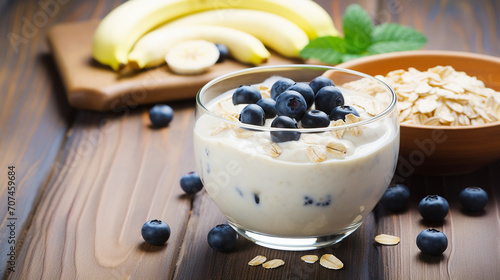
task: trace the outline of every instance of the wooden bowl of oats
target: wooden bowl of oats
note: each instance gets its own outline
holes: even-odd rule
[[[401,132],[400,161],[398,167],[398,175],[407,176],[414,172],[430,174],[453,174],[469,172],[494,161],[500,159],[500,58],[486,55],[448,51],[405,51],[369,56],[337,65],[337,67],[350,69],[374,76],[388,83],[398,93],[398,108],[400,116]],[[362,91],[364,85],[358,85]]]

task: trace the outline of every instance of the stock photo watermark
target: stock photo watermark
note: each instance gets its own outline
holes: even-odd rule
[[[39,9],[29,18],[25,16],[20,18],[21,25],[19,30],[15,32],[8,32],[7,37],[11,46],[15,53],[18,53],[20,46],[28,44],[31,39],[38,35],[40,29],[44,27],[48,24],[50,19],[54,17],[60,12],[61,6],[65,5],[72,0],[40,0],[37,2]]]

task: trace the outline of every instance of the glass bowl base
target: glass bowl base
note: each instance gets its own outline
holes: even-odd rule
[[[311,237],[279,237],[256,232],[243,229],[230,222],[229,223],[231,227],[242,236],[258,245],[268,248],[280,250],[293,251],[304,251],[322,248],[330,246],[339,242],[356,230],[363,223],[361,222],[357,223],[345,230],[339,233],[325,236]]]

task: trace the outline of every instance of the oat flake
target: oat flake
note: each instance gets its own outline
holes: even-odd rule
[[[325,254],[321,257],[320,262],[320,264],[325,268],[337,270],[343,268],[343,264],[338,258],[331,254]]]
[[[400,238],[396,236],[385,234],[380,234],[375,237],[375,241],[380,244],[385,245],[395,245],[399,243],[400,242]]]
[[[257,266],[262,264],[268,259],[264,256],[260,255],[258,255],[248,262],[248,265],[253,266]]]
[[[285,264],[283,260],[279,259],[274,259],[269,261],[268,261],[262,264],[263,267],[267,269],[271,269],[279,267],[284,265]]]

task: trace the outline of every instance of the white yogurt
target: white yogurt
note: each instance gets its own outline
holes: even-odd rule
[[[337,234],[358,226],[371,211],[385,191],[393,175],[396,165],[399,146],[399,127],[391,116],[365,125],[360,135],[354,136],[347,131],[341,140],[330,132],[308,134],[303,132],[300,140],[278,143],[282,151],[278,157],[274,158],[265,153],[264,146],[269,144],[271,140],[269,132],[254,132],[247,138],[237,137],[235,128],[230,128],[214,133],[225,122],[206,114],[197,119],[194,131],[194,146],[198,169],[208,193],[230,222],[245,230],[281,237],[294,237],[323,236]],[[339,160],[326,152],[327,158],[324,162],[312,162],[307,153],[307,148],[311,146],[311,140],[315,145],[324,146],[332,141],[342,143],[348,149],[345,158]],[[351,105],[359,98],[371,98],[342,90],[347,105]],[[233,92],[229,91],[205,106],[213,112],[219,102],[224,102]],[[371,117],[361,108],[355,106],[363,120]],[[269,87],[274,79],[262,83]],[[235,110],[241,110],[242,106],[236,106]],[[265,125],[269,126],[271,120],[267,120]]]

